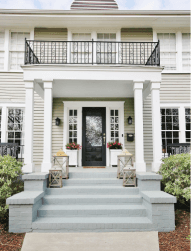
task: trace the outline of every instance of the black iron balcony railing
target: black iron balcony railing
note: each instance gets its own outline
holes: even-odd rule
[[[139,65],[160,66],[160,42],[120,42],[89,41],[47,41],[25,40],[25,65],[30,64],[110,64],[133,65]]]
[[[165,158],[170,156],[171,155],[186,153],[189,153],[191,150],[191,143],[174,143],[172,144],[162,145],[162,157]]]

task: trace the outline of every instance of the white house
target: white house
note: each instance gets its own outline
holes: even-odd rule
[[[96,1],[74,0],[69,11],[37,10],[0,10],[0,88],[1,142],[17,143],[22,146],[19,154],[24,157],[23,173],[42,172],[48,172],[52,165],[52,156],[61,148],[66,151],[65,145],[70,142],[76,142],[83,147],[78,153],[77,166],[110,166],[110,153],[106,143],[117,141],[133,154],[135,167],[137,172],[158,171],[161,163],[162,154],[169,154],[168,144],[190,142],[191,137],[190,128],[190,70],[191,66],[190,45],[190,11],[139,11],[119,10],[116,1]],[[60,118],[60,125],[55,124],[55,118]],[[132,123],[128,124],[128,117],[132,117]],[[128,140],[129,135],[133,134],[134,138]]]

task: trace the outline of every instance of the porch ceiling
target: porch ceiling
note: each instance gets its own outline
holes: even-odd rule
[[[91,81],[85,80],[54,80],[53,91],[53,97],[132,97],[134,96],[133,89],[133,85],[131,82],[125,81],[110,81],[104,80],[106,81],[90,80]]]

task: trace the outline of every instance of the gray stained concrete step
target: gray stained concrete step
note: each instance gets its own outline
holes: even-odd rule
[[[49,188],[46,190],[46,194],[51,195],[65,195],[71,194],[75,195],[83,194],[88,195],[92,194],[111,195],[132,195],[139,194],[139,188],[133,187],[125,188],[122,186],[88,186],[90,187],[84,186],[80,186],[80,188],[77,184],[77,186],[68,186],[60,188]]]
[[[93,204],[97,205],[118,204],[136,204],[134,205],[141,204],[142,202],[142,197],[139,195],[73,195],[69,194],[71,195],[45,195],[43,198],[43,204],[49,204],[62,205],[71,204],[86,205]]]
[[[145,207],[142,205],[42,205],[38,210],[38,217],[103,217],[101,216],[108,217],[143,217],[147,216],[147,212]]]
[[[100,170],[96,172],[93,172],[92,169],[90,173],[88,169],[86,169],[86,173],[85,170],[83,170],[84,172],[69,172],[69,177],[70,179],[79,178],[87,179],[94,178],[92,179],[103,178],[117,178],[117,170],[115,170],[111,172],[106,172],[108,171],[102,172]]]
[[[116,186],[121,186],[122,188],[123,180],[124,179],[110,178],[91,178],[87,179],[83,178],[75,178],[71,179],[63,179],[62,183],[64,187],[65,186],[74,186],[72,185],[79,186],[97,186],[107,186],[111,185]]]
[[[45,233],[47,234],[39,233],[26,233],[24,241],[21,251],[56,251],[60,250],[69,251],[119,251],[117,250],[126,251],[130,250],[135,251],[159,251],[158,236],[158,232],[137,232],[121,233],[116,232],[112,233]]]
[[[148,231],[152,230],[153,226],[150,220],[146,217],[38,217],[32,224],[33,231],[38,230],[52,230],[52,232],[59,230],[76,232],[83,231],[103,231],[101,232],[109,231],[107,232],[122,231],[124,232],[129,231]]]

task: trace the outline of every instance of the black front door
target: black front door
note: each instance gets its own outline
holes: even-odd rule
[[[83,127],[83,131],[82,136],[83,136],[82,143],[83,141],[82,148],[82,162],[83,166],[105,166],[106,164],[106,108],[101,107],[93,108],[85,107],[87,108],[83,108],[83,124],[82,122]]]

